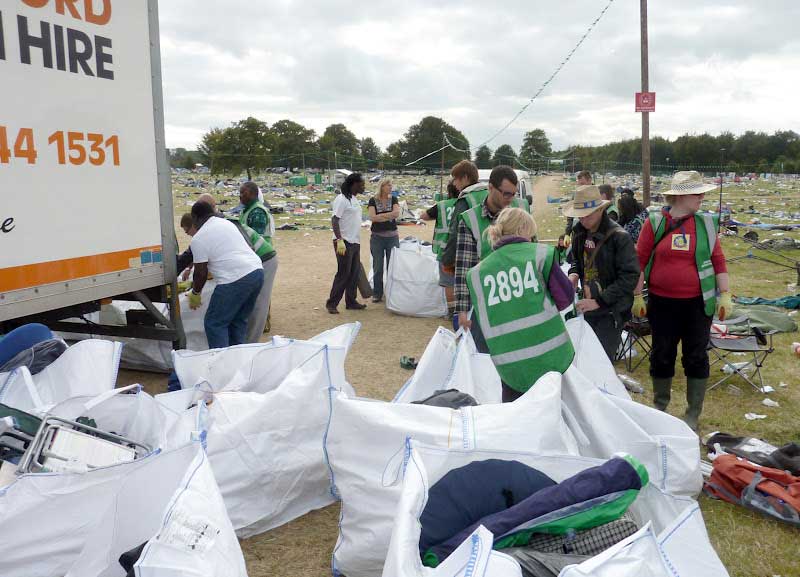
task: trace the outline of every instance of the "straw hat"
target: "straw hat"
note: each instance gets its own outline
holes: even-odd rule
[[[673,177],[670,190],[664,191],[663,194],[668,195],[691,195],[704,193],[715,189],[717,185],[704,183],[702,175],[696,171],[678,171]]]
[[[603,209],[611,204],[611,202],[603,199],[597,186],[593,185],[584,185],[577,188],[573,202],[563,209],[563,214],[568,217],[581,218],[589,215],[598,210]]]

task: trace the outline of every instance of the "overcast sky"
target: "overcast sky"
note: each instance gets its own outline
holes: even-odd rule
[[[162,52],[168,146],[194,149],[205,131],[252,115],[271,124],[286,117],[322,132],[327,125],[342,122],[360,138],[370,136],[383,148],[428,114],[442,117],[468,136],[473,149],[500,129],[543,84],[605,6],[608,0],[579,0],[554,3],[541,0],[489,1],[286,0],[168,0],[160,2]],[[657,93],[657,112],[651,115],[651,135],[675,137],[685,133],[792,129],[800,132],[800,32],[800,0],[725,1],[651,0],[649,8],[650,89]],[[634,94],[640,87],[639,1],[617,0],[556,79],[512,127],[489,144],[492,149],[506,142],[519,149],[524,132],[541,126],[559,150],[571,144],[598,144],[641,135],[641,115],[634,112]]]

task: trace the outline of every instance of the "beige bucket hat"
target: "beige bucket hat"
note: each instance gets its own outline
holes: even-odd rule
[[[611,202],[603,199],[597,186],[593,185],[584,185],[577,188],[573,202],[563,209],[563,214],[568,217],[581,218],[591,214],[610,205]]]
[[[715,189],[717,185],[704,183],[702,175],[696,171],[678,171],[673,177],[671,184],[671,189],[663,192],[666,195],[691,195],[705,193]]]

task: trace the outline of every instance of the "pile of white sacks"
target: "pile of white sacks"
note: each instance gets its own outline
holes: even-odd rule
[[[272,342],[203,352],[177,351],[172,358],[184,390],[151,397],[137,386],[115,389],[121,344],[93,339],[76,344],[47,369],[33,377],[24,369],[0,376],[0,403],[40,415],[93,418],[99,427],[156,448],[146,456],[130,463],[83,472],[22,475],[0,491],[0,574],[4,577],[125,577],[118,556],[145,544],[134,571],[137,576],[246,576],[239,540],[275,528],[312,510],[341,500],[339,538],[333,554],[333,574],[351,577],[522,577],[518,562],[492,547],[493,535],[482,526],[436,569],[422,567],[419,554],[420,516],[427,499],[427,490],[449,471],[477,460],[502,459],[524,462],[559,482],[620,452],[634,456],[647,467],[650,480],[629,510],[641,530],[607,551],[562,571],[562,576],[726,577],[727,573],[710,545],[695,497],[702,485],[698,439],[680,420],[631,401],[588,325],[577,319],[567,323],[578,353],[567,374],[549,373],[515,403],[500,404],[500,380],[489,358],[476,352],[471,337],[438,329],[412,377],[391,403],[358,398],[344,376],[344,363],[360,325],[344,325],[305,342],[277,337]],[[472,395],[481,405],[456,410],[410,403],[451,387]]]

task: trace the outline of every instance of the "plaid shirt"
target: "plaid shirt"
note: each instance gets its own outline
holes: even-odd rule
[[[454,289],[456,300],[455,312],[469,312],[471,306],[471,300],[466,280],[466,275],[470,269],[479,264],[478,247],[475,239],[463,220],[459,220],[458,225],[455,266],[455,282]],[[498,216],[490,212],[485,201],[481,206],[482,217],[489,219],[492,224]]]

